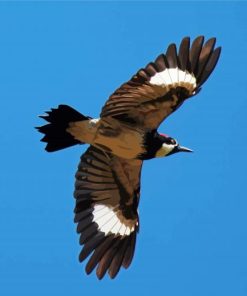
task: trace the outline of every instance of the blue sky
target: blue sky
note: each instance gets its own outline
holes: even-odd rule
[[[247,60],[247,28],[246,24],[247,4],[243,2],[119,2],[40,2],[6,3],[0,2],[0,58],[1,136],[0,239],[0,295],[6,295],[109,295],[151,295],[190,296],[247,295],[247,214],[246,170],[247,134],[246,100],[247,80],[246,72]],[[187,34],[193,38],[202,34],[208,37],[216,36],[218,44],[224,48],[216,69],[199,95],[190,100],[161,126],[160,130],[178,139],[180,143],[193,149],[196,153],[175,155],[167,158],[148,161],[144,164],[140,209],[141,229],[132,266],[127,271],[123,269],[113,282],[107,278],[100,282],[94,274],[89,277],[84,274],[84,265],[78,263],[79,244],[73,221],[74,200],[72,196],[75,171],[81,154],[86,147],[80,146],[52,154],[45,153],[43,143],[39,143],[40,135],[32,128],[43,123],[36,116],[61,103],[69,104],[85,114],[97,117],[104,102],[115,89],[166,48],[170,42],[178,42]]]

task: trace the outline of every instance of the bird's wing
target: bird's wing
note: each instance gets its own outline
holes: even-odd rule
[[[142,161],[138,160],[128,160],[116,157],[90,146],[86,152],[82,155],[76,176],[75,191],[74,195],[76,200],[75,215],[75,221],[77,223],[77,230],[80,235],[80,244],[84,245],[79,257],[80,262],[92,254],[86,266],[86,272],[89,274],[97,266],[96,274],[100,280],[107,271],[112,279],[116,276],[121,266],[127,268],[131,263],[135,248],[136,234],[139,228],[138,214],[137,210],[140,192],[140,177]]]
[[[129,81],[125,83],[112,94],[102,109],[101,117],[111,117],[123,122],[142,127],[144,129],[156,129],[164,119],[177,109],[186,99],[198,93],[202,85],[207,79],[212,72],[218,60],[221,49],[220,47],[214,49],[216,38],[211,38],[204,44],[204,36],[199,36],[193,42],[190,47],[190,38],[186,37],[181,42],[178,53],[175,44],[170,44],[167,49],[166,53],[158,56],[156,60],[137,72]]]

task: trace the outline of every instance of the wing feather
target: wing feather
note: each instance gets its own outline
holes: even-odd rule
[[[95,250],[93,254],[90,258],[86,266],[86,273],[89,274],[91,273],[98,264],[102,257],[106,252],[110,246],[111,246],[113,241],[118,240],[112,235],[107,237],[106,237],[105,241],[95,248]]]
[[[85,244],[83,248],[80,253],[79,257],[79,261],[81,262],[86,259],[97,246],[103,242],[106,238],[103,233],[98,233],[86,243]]]
[[[169,66],[169,69],[173,68],[177,68],[178,64],[177,59],[177,54],[176,45],[174,44],[170,44],[167,49],[166,54],[167,61]]]
[[[82,155],[76,176],[75,191],[74,195],[76,200],[75,215],[74,221],[77,223],[77,231],[80,235],[80,243],[83,247],[80,253],[79,257],[80,263],[92,254],[86,266],[86,272],[89,273],[98,265],[96,273],[100,280],[108,270],[110,277],[114,278],[119,271],[124,259],[129,256],[129,245],[133,239],[133,233],[137,233],[139,226],[137,208],[139,200],[140,182],[140,175],[142,162],[138,160],[134,163],[130,160],[122,159],[107,153],[92,146]],[[134,248],[131,252],[134,253]]]
[[[208,40],[203,47],[200,54],[198,64],[198,71],[197,69],[196,74],[197,75],[199,82],[200,80],[200,76],[202,76],[203,72],[204,69],[213,51],[216,41],[216,39],[214,38],[212,38]]]
[[[216,39],[211,37],[204,45],[204,36],[200,36],[195,39],[190,48],[190,37],[185,37],[181,43],[177,54],[176,44],[170,44],[167,49],[166,53],[158,56],[154,62],[150,62],[145,68],[139,70],[129,81],[125,83],[112,94],[102,109],[101,117],[111,117],[127,124],[135,126],[145,130],[157,129],[163,120],[180,107],[186,99],[198,93],[202,84],[203,84],[212,72],[218,60],[220,53],[220,49],[214,50]]]
[[[136,233],[132,233],[130,237],[130,244],[129,242],[128,247],[124,255],[123,262],[122,261],[122,266],[127,269],[131,263],[133,258],[134,252],[136,241]]]
[[[160,72],[166,69],[167,65],[166,67],[166,59],[164,54],[161,54],[156,58],[155,63],[158,70],[158,72]]]
[[[121,267],[124,256],[125,253],[128,246],[129,240],[129,238],[125,238],[124,241],[119,248],[118,251],[114,257],[110,265],[108,273],[112,279],[115,278],[115,277],[119,271]]]
[[[109,268],[112,261],[114,257],[117,253],[119,249],[119,246],[121,246],[121,240],[116,240],[110,248],[108,248],[108,249],[101,259],[97,268],[96,273],[99,279],[102,279],[104,276],[108,268]]]
[[[182,71],[189,70],[189,72],[191,68],[190,66],[189,59],[190,43],[190,39],[189,37],[185,37],[182,41],[180,45],[178,58],[179,58],[180,68]]]
[[[207,79],[211,73],[214,69],[216,65],[219,58],[221,52],[221,48],[219,47],[215,49],[215,50],[211,55],[203,72],[200,78],[200,85],[202,85]]]
[[[194,41],[191,47],[190,53],[189,57],[190,56],[191,69],[190,70],[194,73],[196,73],[196,69],[198,65],[198,61],[202,48],[202,47],[204,40],[204,36],[198,36]]]

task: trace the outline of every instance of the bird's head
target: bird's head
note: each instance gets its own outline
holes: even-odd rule
[[[167,135],[163,134],[159,134],[159,137],[161,141],[161,146],[157,151],[155,155],[155,157],[163,157],[168,156],[175,153],[180,152],[194,152],[190,149],[179,145],[179,143],[175,139]]]

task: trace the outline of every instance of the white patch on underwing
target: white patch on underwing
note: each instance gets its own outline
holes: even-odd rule
[[[116,235],[120,235],[122,236],[129,235],[134,231],[135,227],[131,227],[131,228],[123,223],[118,217],[116,213],[115,211],[114,213],[114,208],[109,207],[105,205],[97,204],[99,205],[94,205],[94,209],[92,213],[93,215],[93,222],[95,222],[98,226],[98,228],[100,231],[105,233],[105,235],[112,233]]]
[[[154,76],[151,77],[150,82],[150,83],[154,85],[164,86],[170,86],[174,84],[187,83],[193,87],[194,88],[196,88],[196,79],[193,73],[189,73],[188,71],[183,71],[177,67],[175,68],[165,69],[165,70],[161,72],[157,72]]]

